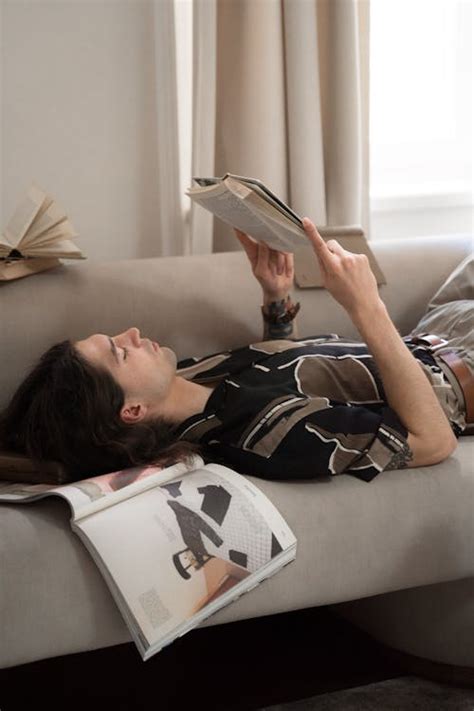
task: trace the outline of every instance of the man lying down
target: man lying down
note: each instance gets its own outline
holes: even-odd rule
[[[333,238],[326,243],[307,217],[303,227],[321,268],[324,286],[345,309],[364,340],[356,342],[331,333],[297,339],[294,320],[300,305],[290,301],[294,275],[293,253],[275,251],[239,230],[234,230],[248,256],[252,271],[263,289],[264,340],[233,350],[178,361],[172,348],[150,341],[135,326],[117,335],[97,333],[76,342],[66,340],[49,348],[24,380],[0,417],[1,447],[28,455],[35,461],[54,460],[62,463],[73,480],[152,462],[164,466],[195,453],[246,474],[269,479],[314,478],[348,473],[368,483],[382,471],[437,464],[456,449],[457,439],[472,417],[472,408],[443,354],[474,378],[474,262],[472,256],[461,262],[433,298],[417,327],[403,340],[390,318],[366,256],[348,252]],[[416,335],[429,332],[428,341]]]

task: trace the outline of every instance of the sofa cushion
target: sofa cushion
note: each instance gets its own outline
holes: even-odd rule
[[[266,481],[249,475],[250,480],[270,498],[285,518],[298,539],[297,559],[271,578],[203,622],[204,626],[308,607],[341,602],[407,588],[474,576],[474,518],[472,514],[474,502],[474,437],[459,439],[457,450],[440,465],[411,469],[386,471],[368,484],[348,475],[341,475],[330,480]],[[132,639],[102,577],[81,541],[70,529],[68,504],[58,498],[52,497],[35,503],[16,505],[0,504],[0,607],[2,638],[0,649],[0,668],[45,658],[120,644]]]

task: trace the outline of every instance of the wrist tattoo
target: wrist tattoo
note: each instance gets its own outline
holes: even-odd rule
[[[276,300],[269,303],[262,307],[262,314],[265,322],[264,337],[270,339],[283,339],[291,337],[294,331],[293,325],[293,321],[300,307],[300,304],[293,305],[289,295],[285,298],[280,300]]]
[[[293,333],[293,325],[292,321],[287,323],[275,324],[265,324],[265,335],[268,336],[268,339],[285,339],[291,337]]]

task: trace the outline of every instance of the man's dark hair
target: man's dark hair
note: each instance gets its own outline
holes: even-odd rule
[[[7,407],[0,415],[0,445],[4,449],[27,455],[37,464],[44,460],[52,460],[61,463],[72,481],[143,464],[167,466],[203,452],[203,445],[176,439],[172,432],[176,425],[160,417],[144,422],[128,424],[121,419],[120,412],[125,400],[123,389],[106,369],[93,366],[76,350],[69,339],[54,345],[44,353],[16,391]]]

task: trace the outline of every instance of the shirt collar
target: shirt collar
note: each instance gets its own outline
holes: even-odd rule
[[[193,415],[182,422],[174,429],[173,434],[178,438],[180,438],[181,434],[186,430],[205,419],[217,413],[223,406],[225,402],[227,393],[227,383],[225,379],[215,387],[207,401],[207,402],[203,411],[194,415]]]

